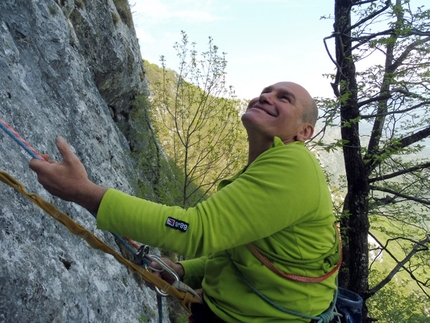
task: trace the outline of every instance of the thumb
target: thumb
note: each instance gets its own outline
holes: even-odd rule
[[[30,169],[31,169],[37,173],[38,172],[42,169],[44,168],[46,161],[42,161],[34,158],[30,160],[29,165]]]
[[[62,156],[63,160],[65,163],[69,163],[77,160],[78,159],[76,155],[73,152],[67,142],[63,137],[59,136],[56,139],[56,144],[59,151]]]

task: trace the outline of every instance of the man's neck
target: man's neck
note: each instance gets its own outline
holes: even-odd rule
[[[248,161],[248,165],[252,163],[256,158],[264,152],[268,150],[272,146],[273,140],[271,141],[263,139],[258,140],[254,138],[249,138],[249,142]]]

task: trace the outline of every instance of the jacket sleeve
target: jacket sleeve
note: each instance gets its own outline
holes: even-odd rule
[[[204,256],[197,258],[178,262],[183,266],[185,274],[183,279],[184,283],[194,289],[198,289],[202,287],[201,284],[204,278],[205,268],[207,257]]]
[[[155,247],[161,247],[189,257],[201,256],[242,245],[271,235],[288,226],[308,220],[310,215],[314,213],[319,204],[321,176],[317,176],[319,166],[317,161],[303,145],[289,144],[272,148],[262,154],[239,176],[205,201],[189,209],[162,205],[128,195],[110,188],[103,198],[98,212],[97,221],[98,228],[108,230]]]

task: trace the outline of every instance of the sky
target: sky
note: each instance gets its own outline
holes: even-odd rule
[[[251,99],[259,95],[264,87],[280,81],[293,81],[305,87],[313,97],[333,97],[330,81],[322,74],[332,74],[336,69],[328,54],[323,41],[324,37],[330,36],[333,29],[334,0],[129,0],[137,36],[141,50],[142,58],[160,66],[160,55],[165,57],[168,68],[178,71],[178,62],[173,45],[181,40],[181,30],[186,31],[190,42],[197,42],[197,50],[201,52],[207,50],[208,37],[212,37],[220,52],[225,52],[228,63],[227,70],[227,84],[233,86],[239,99]],[[423,5],[428,8],[427,0],[411,0],[411,6]],[[334,57],[334,40],[330,39],[326,44]],[[365,64],[376,63],[377,58]]]
[[[251,99],[259,95],[264,87],[280,81],[292,81],[300,84],[306,88],[312,96],[332,96],[329,80],[322,75],[334,72],[334,67],[324,47],[323,38],[330,35],[332,31],[333,19],[321,19],[321,16],[333,16],[334,1],[327,0],[157,0],[129,0],[143,60],[160,65],[160,56],[164,55],[169,69],[178,70],[178,62],[173,45],[181,40],[181,30],[186,32],[190,41],[197,43],[196,49],[200,52],[207,50],[208,37],[213,37],[213,43],[218,46],[220,52],[226,52],[227,68],[227,84],[233,86],[238,98]],[[335,42],[330,41],[331,51]]]

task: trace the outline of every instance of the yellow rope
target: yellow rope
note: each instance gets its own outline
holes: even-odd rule
[[[191,303],[200,303],[200,300],[195,297],[188,291],[180,291],[159,277],[153,274],[148,270],[128,260],[121,255],[95,236],[89,231],[77,223],[67,215],[58,210],[55,206],[40,197],[36,194],[28,193],[22,184],[6,172],[0,171],[0,180],[12,187],[17,191],[29,199],[35,204],[41,208],[55,219],[67,227],[70,232],[82,238],[93,248],[102,251],[111,255],[121,263],[127,266],[137,273],[141,275],[144,280],[151,283],[171,296],[175,297],[188,312],[191,313]]]

